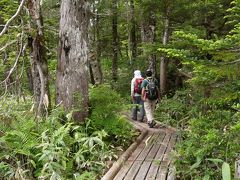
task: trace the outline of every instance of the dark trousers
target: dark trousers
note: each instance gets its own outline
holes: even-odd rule
[[[141,121],[142,120],[143,120],[145,113],[143,101],[141,100],[141,96],[135,96],[133,101],[133,105],[134,103],[135,105],[132,109],[132,118],[136,120],[137,120],[137,111],[140,110]]]

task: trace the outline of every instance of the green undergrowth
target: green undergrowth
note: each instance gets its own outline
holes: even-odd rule
[[[175,164],[177,171],[177,179],[222,179],[223,176],[231,172],[231,177],[234,177],[235,169],[235,162],[239,159],[240,145],[239,147],[240,115],[239,89],[240,91],[239,81],[234,81],[230,82],[225,82],[225,86],[213,88],[209,89],[206,96],[206,91],[205,87],[196,89],[192,86],[184,90],[179,91],[171,98],[163,98],[158,105],[156,112],[156,119],[164,124],[173,126],[177,128],[180,141],[177,145],[173,155],[175,159]]]
[[[106,85],[102,85],[97,88],[94,88],[91,90],[90,97],[91,106],[90,111],[90,115],[91,123],[94,129],[103,129],[108,133],[109,141],[113,142],[114,143],[125,145],[130,144],[128,143],[132,141],[132,139],[135,134],[134,128],[128,122],[125,116],[121,115],[126,108],[126,103],[124,99],[120,97],[120,95],[113,90],[111,90],[110,86]]]
[[[1,109],[0,115],[1,119],[0,124],[0,179],[77,179],[81,180],[88,179],[99,179],[104,171],[107,167],[107,162],[111,161],[117,158],[117,151],[119,151],[119,147],[123,148],[128,146],[132,142],[134,134],[133,128],[121,114],[123,103],[121,97],[107,86],[103,86],[95,87],[90,89],[90,102],[91,106],[89,119],[84,124],[75,124],[72,120],[71,113],[65,114],[61,107],[53,109],[47,117],[40,119],[35,119],[33,112],[31,112],[32,103],[30,98],[21,99],[17,100],[14,96],[9,96],[1,99],[0,103]]]

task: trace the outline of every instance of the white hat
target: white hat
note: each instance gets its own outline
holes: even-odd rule
[[[141,77],[141,73],[140,70],[135,70],[134,73],[134,77]]]

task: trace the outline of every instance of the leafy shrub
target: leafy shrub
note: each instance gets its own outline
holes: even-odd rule
[[[188,115],[187,116],[188,111],[188,107],[186,103],[187,99],[187,93],[183,91],[181,92],[179,91],[178,90],[172,98],[163,97],[159,103],[157,104],[156,113],[156,120],[160,121],[161,123],[168,124],[172,126],[181,127],[183,127],[185,123],[185,121],[184,121]]]
[[[233,168],[236,159],[238,158],[236,152],[239,152],[240,148],[236,143],[240,136],[234,133],[233,132],[231,126],[235,124],[232,118],[232,113],[228,111],[213,111],[215,112],[210,112],[206,115],[201,115],[197,118],[191,119],[189,122],[189,126],[188,131],[186,131],[182,142],[178,144],[177,153],[178,158],[176,164],[180,174],[181,174],[181,177],[202,177],[207,176],[214,177],[217,179],[221,179],[221,170],[215,162],[208,161],[209,158],[216,159],[221,159],[225,161],[230,162]],[[196,167],[196,164],[199,160],[199,163]],[[236,125],[232,126],[236,128]]]
[[[104,129],[107,133],[112,141],[118,144],[129,144],[129,143],[132,139],[134,132],[133,133],[133,128],[121,114],[124,109],[126,106],[124,100],[113,90],[107,85],[100,85],[102,86],[95,87],[91,89],[90,94],[91,113],[90,116],[91,121],[91,125],[93,128],[93,130],[100,129]]]
[[[91,126],[92,122],[88,121],[81,126],[71,123],[71,114],[64,115],[63,109],[59,108],[52,110],[51,114],[44,119],[34,120],[34,114],[30,112],[31,103],[22,101],[17,103],[15,98],[11,96],[7,104],[1,104],[1,115],[5,120],[0,122],[1,126],[0,143],[0,177],[3,179],[9,179],[18,177],[24,179],[33,179],[37,178],[50,179],[85,179],[90,176],[93,180],[100,176],[106,166],[105,162],[110,160],[116,156],[110,142],[106,142],[108,135],[104,130],[94,129]],[[110,110],[118,111],[117,106]],[[125,142],[125,139],[121,140],[117,139],[121,142]],[[127,124],[125,121],[120,118],[119,122],[123,121]],[[116,131],[116,133],[121,132],[122,131]],[[124,138],[121,136],[117,138]]]

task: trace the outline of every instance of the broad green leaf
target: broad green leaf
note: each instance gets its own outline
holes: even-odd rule
[[[208,158],[205,160],[211,161],[215,163],[223,163],[223,160],[219,159]]]
[[[196,163],[193,164],[190,168],[190,170],[192,170],[196,168],[198,168],[201,163],[201,161],[202,161],[200,157],[197,157],[197,159]]]
[[[209,180],[210,178],[209,174],[206,174],[203,178],[203,180]]]
[[[224,162],[222,166],[222,176],[223,180],[231,180],[231,174],[230,167],[228,163]]]

